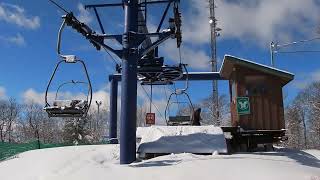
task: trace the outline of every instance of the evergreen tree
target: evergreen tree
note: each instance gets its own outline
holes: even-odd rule
[[[87,125],[88,119],[86,118],[66,118],[65,124],[63,130],[63,138],[65,143],[77,145],[80,144],[86,144],[90,143],[89,132]]]

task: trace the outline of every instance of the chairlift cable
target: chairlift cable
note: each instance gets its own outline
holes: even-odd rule
[[[167,86],[164,86],[164,90],[166,98],[167,99],[168,99],[167,88]]]
[[[155,104],[152,102],[153,107],[154,106],[161,117],[162,119],[166,121],[166,120],[163,115]],[[149,99],[150,101],[150,97],[145,88],[140,84],[139,84],[145,93],[146,95]]]
[[[102,46],[107,53],[111,58],[112,61],[117,65],[121,64],[122,63],[118,61],[120,60],[117,61],[110,53],[108,49],[107,49],[103,46]]]
[[[59,29],[58,37],[57,46],[57,51],[59,56],[63,58],[64,58],[61,54],[60,50],[61,46],[61,42],[62,32],[65,27],[66,23],[66,19],[64,19]],[[106,47],[102,46],[107,53],[111,58],[113,62],[117,65],[121,64],[121,62],[117,61],[110,53]],[[52,0],[48,0],[51,2],[67,13],[69,14],[69,12],[67,11],[55,2]]]
[[[280,45],[275,46],[277,47],[281,47],[279,48],[284,47],[285,47],[295,44],[309,42],[313,41],[318,40],[320,39],[320,37],[315,37],[313,38],[304,40],[296,41],[293,42]]]
[[[182,63],[182,58],[181,51],[181,47],[178,48],[179,52],[179,56],[180,66]]]
[[[152,106],[153,92],[153,86],[151,82],[150,89],[150,110],[149,108],[150,112],[151,114],[152,112]]]
[[[64,12],[68,14],[71,12],[69,12],[60,5],[54,1],[52,0],[48,0],[60,9],[64,11]]]
[[[320,50],[302,50],[300,51],[276,51],[275,53],[289,54],[298,53],[320,53]]]

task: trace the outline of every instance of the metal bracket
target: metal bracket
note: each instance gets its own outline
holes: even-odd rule
[[[145,55],[149,53],[150,51],[154,49],[158,46],[165,41],[170,38],[174,38],[175,34],[174,35],[170,29],[169,29],[163,33],[160,33],[159,35],[159,39],[146,48],[138,50],[140,51],[139,55],[141,59],[144,55]]]

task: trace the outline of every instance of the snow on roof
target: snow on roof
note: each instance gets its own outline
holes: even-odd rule
[[[249,65],[250,64],[256,66],[258,68],[262,68],[268,71],[272,71],[277,73],[279,77],[280,76],[285,77],[290,79],[291,80],[293,79],[294,75],[294,74],[287,71],[282,70],[274,67],[272,67],[265,65],[252,61],[245,59],[230,55],[225,54],[224,59],[222,65],[220,69],[220,74],[223,70],[225,65],[225,61],[228,60],[241,62]]]

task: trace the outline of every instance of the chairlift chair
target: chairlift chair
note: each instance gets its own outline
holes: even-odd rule
[[[166,122],[168,126],[175,126],[192,125],[192,118],[194,110],[194,108],[189,96],[185,91],[176,91],[172,93],[171,93],[168,100],[165,111],[165,116]],[[186,96],[184,97],[188,100],[184,102],[178,100],[178,97],[176,101],[172,101],[172,97],[174,96]],[[177,111],[180,112],[173,115],[170,114],[170,112],[175,104],[179,107],[178,108]],[[181,106],[182,104],[186,104],[189,112],[186,113],[184,112],[181,113]]]
[[[92,88],[91,83],[86,66],[84,61],[80,60],[74,55],[63,55],[60,50],[61,44],[62,33],[66,25],[70,25],[70,21],[72,21],[73,15],[69,14],[63,17],[63,21],[61,25],[58,33],[57,46],[57,53],[61,59],[57,64],[47,86],[45,97],[45,105],[44,109],[47,113],[49,117],[77,117],[79,118],[86,117],[92,101]],[[52,81],[55,75],[58,68],[62,63],[72,64],[79,63],[81,64],[84,70],[87,80],[87,82],[74,81],[66,82],[60,85],[57,89],[55,99],[52,104],[49,104],[48,99],[48,92]],[[75,85],[80,84],[86,84],[88,87],[88,91],[86,99],[80,99],[58,100],[57,98],[60,88],[67,84],[71,83]]]
[[[66,60],[61,60],[57,64],[48,84],[46,91],[45,97],[45,101],[46,105],[45,105],[44,109],[47,113],[49,117],[78,117],[76,118],[86,117],[87,114],[91,104],[92,98],[92,88],[88,73],[85,64],[82,60],[77,60],[72,62],[64,61]],[[49,104],[48,99],[48,92],[52,81],[60,64],[63,63],[77,63],[77,61],[81,63],[86,75],[87,81],[88,82],[76,81],[71,80],[73,81],[66,82],[62,84],[58,87],[56,92],[55,99],[52,104],[53,105]],[[67,84],[71,84],[75,85],[80,84],[86,84],[88,87],[88,93],[86,99],[78,99],[60,100],[58,99],[58,95],[60,88]]]

